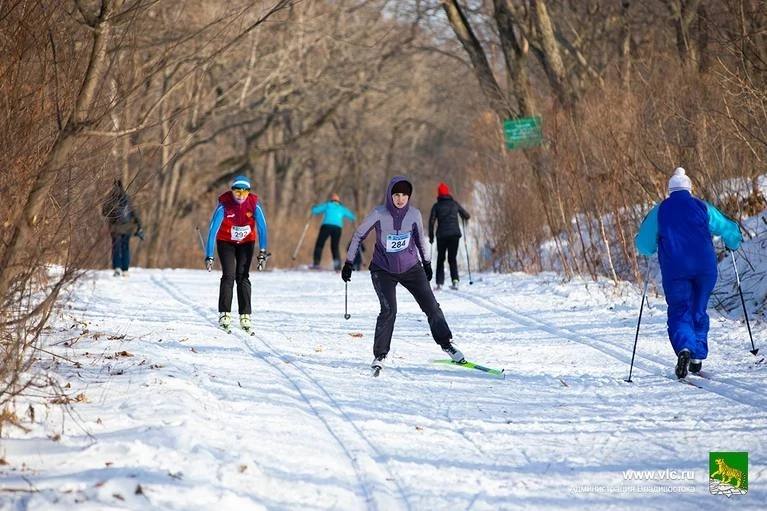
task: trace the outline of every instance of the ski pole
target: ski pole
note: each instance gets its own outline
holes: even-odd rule
[[[467,264],[467,270],[469,278],[469,284],[473,286],[473,281],[471,275],[468,246],[467,240],[466,221],[462,217],[464,236],[464,242],[466,254]]]
[[[645,303],[649,280],[650,262],[648,257],[647,260],[647,266],[645,274],[645,279],[644,286],[638,319],[636,329],[635,340],[632,352],[632,356],[630,366],[630,371],[628,377],[625,381],[631,383],[632,381],[631,377],[632,375],[635,356],[639,333],[643,310],[644,303]]]
[[[205,253],[204,242],[202,237],[201,232],[198,226],[195,226],[198,236],[201,249],[202,252]]]
[[[204,242],[202,237],[201,232],[198,226],[195,226],[196,231],[197,231],[199,242],[203,255],[205,256],[205,252]],[[208,261],[206,257],[206,263],[207,271],[210,272],[212,268],[212,260],[211,258],[210,265],[208,265]]]
[[[299,250],[301,246],[308,229],[311,221],[311,214],[305,225],[302,232],[294,251],[292,255],[292,260],[295,260],[297,256]]]
[[[739,293],[741,302],[743,309],[748,332],[752,347],[750,351],[753,355],[757,355],[758,351],[755,347],[746,306],[737,267],[734,255],[734,251],[730,251],[730,253],[736,278]]]
[[[344,319],[348,320],[351,316],[348,312],[348,282],[345,282],[345,310]]]

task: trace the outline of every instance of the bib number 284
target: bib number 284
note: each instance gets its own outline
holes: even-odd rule
[[[410,232],[402,234],[389,234],[386,239],[386,252],[398,252],[406,249],[409,245],[411,236]]]

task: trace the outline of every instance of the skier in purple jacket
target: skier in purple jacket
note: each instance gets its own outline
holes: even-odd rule
[[[413,185],[404,176],[395,176],[388,185],[384,205],[374,208],[361,223],[353,235],[341,274],[345,282],[350,281],[353,268],[353,260],[360,244],[373,229],[376,233],[376,241],[370,268],[372,283],[380,302],[380,312],[376,322],[374,346],[374,359],[371,365],[376,374],[383,366],[383,362],[389,351],[397,311],[396,287],[399,282],[411,293],[427,317],[433,338],[455,362],[464,362],[464,356],[452,343],[452,334],[429,284],[432,274],[429,252],[424,250],[428,242],[420,211],[408,204],[413,191]]]

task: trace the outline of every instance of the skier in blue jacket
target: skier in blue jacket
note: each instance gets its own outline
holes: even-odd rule
[[[688,371],[699,372],[708,353],[708,342],[709,318],[707,312],[707,304],[717,278],[717,261],[711,235],[720,236],[729,250],[737,250],[742,240],[738,225],[724,215],[714,206],[691,195],[691,182],[684,169],[679,166],[669,181],[668,188],[669,196],[647,214],[635,238],[636,248],[641,255],[650,256],[657,251],[662,275],[662,283],[667,304],[667,323],[669,339],[677,356],[677,362],[675,372],[678,378],[686,378]]]
[[[339,271],[341,268],[339,245],[345,217],[352,221],[356,221],[356,215],[342,204],[338,195],[333,192],[329,201],[312,206],[311,215],[323,215],[321,226],[315,245],[313,257],[313,269],[318,269],[320,264],[323,249],[328,237],[331,239],[331,249],[335,271]]]

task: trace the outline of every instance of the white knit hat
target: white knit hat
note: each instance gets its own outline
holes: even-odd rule
[[[684,168],[678,166],[674,171],[674,175],[670,179],[668,185],[668,190],[669,194],[676,191],[683,190],[691,191],[692,185],[690,178],[686,176],[686,172]]]

